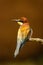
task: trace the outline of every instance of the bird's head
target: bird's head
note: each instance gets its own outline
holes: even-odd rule
[[[25,24],[23,23],[28,23],[28,19],[26,17],[22,17],[19,19],[14,19],[14,21],[15,21],[20,25]]]

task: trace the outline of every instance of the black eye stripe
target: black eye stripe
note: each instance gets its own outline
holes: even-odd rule
[[[20,22],[23,22],[21,19]]]

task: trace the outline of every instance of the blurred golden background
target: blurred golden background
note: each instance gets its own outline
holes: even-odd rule
[[[32,26],[33,32],[33,36],[31,37],[36,37],[43,38],[43,0],[0,0],[0,60],[3,59],[1,60],[6,59],[14,59],[14,56],[13,55],[16,47],[16,43],[17,33],[19,26],[16,22],[12,22],[11,19],[15,18],[19,18],[23,16],[27,17],[29,21],[31,28]],[[36,56],[35,57],[41,54],[43,54],[42,51],[43,53],[43,45],[39,44],[41,43],[33,42],[26,42],[26,43],[22,49],[21,49],[20,53],[17,57],[17,59],[21,59],[21,60],[23,59],[27,59],[32,56]]]

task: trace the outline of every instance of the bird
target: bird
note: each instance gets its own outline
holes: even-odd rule
[[[19,53],[22,48],[26,42],[27,40],[28,42],[29,38],[31,38],[33,31],[31,27],[30,26],[28,19],[26,17],[22,17],[18,19],[13,19],[13,21],[17,22],[20,26],[18,30],[17,37],[17,42],[14,54],[14,58],[16,58],[16,57]]]

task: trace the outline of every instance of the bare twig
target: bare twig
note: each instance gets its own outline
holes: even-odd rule
[[[37,38],[29,38],[29,41],[34,41],[39,42],[43,44],[43,39]]]
[[[31,27],[30,34],[29,41],[33,41],[40,42],[42,45],[43,43],[43,39],[39,38],[32,38],[33,31]]]

